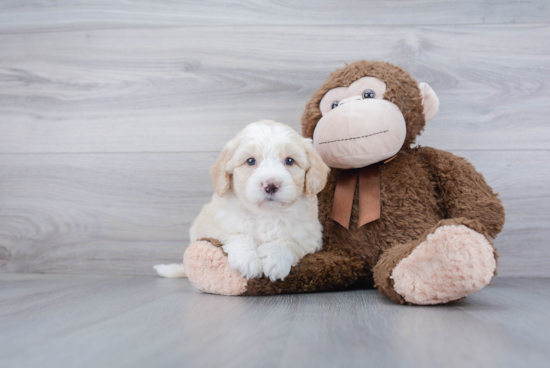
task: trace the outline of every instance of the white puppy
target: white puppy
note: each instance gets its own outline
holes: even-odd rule
[[[228,254],[228,264],[247,278],[261,277],[263,273],[272,280],[284,279],[304,255],[320,250],[322,243],[322,228],[318,218],[318,207],[316,194],[325,186],[329,169],[313,148],[311,139],[303,138],[289,126],[271,121],[259,121],[244,128],[234,139],[227,143],[218,159],[210,171],[216,193],[212,197],[211,202],[205,205],[189,231],[192,243],[202,238],[215,238],[222,242],[224,251]],[[183,265],[155,265],[158,274],[167,277],[184,277]]]

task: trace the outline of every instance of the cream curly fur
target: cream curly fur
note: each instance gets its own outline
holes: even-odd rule
[[[210,172],[216,192],[209,203],[205,205],[190,230],[191,243],[203,238],[215,238],[223,243],[230,267],[248,278],[266,276],[273,280],[284,279],[304,255],[320,250],[322,243],[322,228],[318,218],[317,194],[325,186],[329,169],[323,162],[312,146],[311,139],[305,139],[287,125],[270,121],[259,121],[244,128],[234,139],[227,143]],[[157,272],[166,277],[182,277],[183,265],[157,265]],[[273,193],[268,192],[269,185],[273,185],[278,189]],[[287,158],[292,158],[292,164],[288,164]],[[251,166],[249,159],[255,159]]]

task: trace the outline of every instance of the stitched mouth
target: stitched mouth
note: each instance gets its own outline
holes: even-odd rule
[[[327,141],[319,143],[319,145],[324,144],[333,143],[337,142],[353,140],[358,139],[366,138],[377,135],[386,133],[390,130],[384,130],[386,131],[382,131],[370,134],[357,137],[348,138],[335,140],[329,141]]]

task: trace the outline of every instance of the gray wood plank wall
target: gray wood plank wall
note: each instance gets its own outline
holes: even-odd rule
[[[500,252],[500,276],[550,276],[550,163],[546,156],[550,151],[550,8],[545,1],[343,1],[140,1],[84,1],[34,1],[0,2],[0,272],[99,273],[151,274],[152,263],[178,261],[187,245],[189,225],[213,191],[207,172],[224,143],[247,123],[264,118],[281,121],[299,129],[299,121],[305,102],[331,71],[351,61],[366,59],[388,60],[407,69],[420,81],[428,82],[441,98],[440,114],[429,123],[418,143],[448,150],[469,159],[501,196],[508,213],[505,229],[495,242]]]

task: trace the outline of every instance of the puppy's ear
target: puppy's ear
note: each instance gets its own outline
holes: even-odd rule
[[[236,146],[236,142],[233,140],[227,143],[216,161],[210,170],[210,175],[212,179],[214,188],[217,194],[221,197],[223,197],[230,187],[230,169],[228,166],[229,161],[230,161],[235,151]]]
[[[309,195],[316,195],[325,187],[330,169],[324,162],[313,146],[311,138],[304,138],[304,143],[310,167],[306,172],[305,183],[305,193]]]

